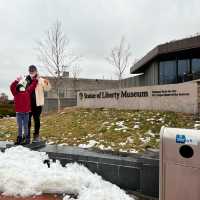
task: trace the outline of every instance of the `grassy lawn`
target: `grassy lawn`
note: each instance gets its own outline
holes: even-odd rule
[[[119,110],[115,109],[91,109],[67,108],[59,113],[52,113],[47,115],[43,115],[41,121],[41,136],[51,144],[55,143],[61,145],[70,145],[79,146],[85,148],[93,148],[126,152],[142,152],[148,147],[155,148],[159,148],[159,133],[161,126],[188,128],[197,128],[200,126],[200,122],[194,120],[192,115],[190,115],[179,113],[168,112],[148,111]],[[16,136],[16,125],[15,118],[4,118],[0,120],[0,140],[15,140]]]

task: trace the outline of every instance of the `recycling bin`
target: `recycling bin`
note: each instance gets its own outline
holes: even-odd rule
[[[160,133],[160,178],[160,183],[159,194],[160,200],[200,200],[200,130],[187,129],[171,128],[162,127]]]

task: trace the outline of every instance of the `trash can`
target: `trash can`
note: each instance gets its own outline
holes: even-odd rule
[[[171,128],[161,127],[160,138],[160,187],[159,191],[160,195],[160,200],[200,200],[200,130],[186,129]]]

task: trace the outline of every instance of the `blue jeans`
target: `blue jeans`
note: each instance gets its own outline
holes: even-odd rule
[[[28,129],[29,113],[27,112],[28,113],[18,112],[17,111],[16,116],[18,128],[18,136],[21,137],[22,137],[22,127],[24,131],[24,135],[27,137],[29,136]]]

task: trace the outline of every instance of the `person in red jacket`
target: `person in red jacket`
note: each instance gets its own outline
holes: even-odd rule
[[[29,112],[31,112],[31,106],[30,97],[31,93],[35,90],[36,87],[38,82],[37,77],[32,81],[31,85],[28,86],[27,83],[26,79],[23,79],[22,77],[18,77],[10,86],[10,89],[14,97],[14,100],[16,115],[18,130],[18,134],[17,139],[15,143],[16,145],[25,144],[30,144],[30,136],[28,130]],[[25,139],[25,143],[23,143],[23,138],[22,129],[23,127]]]

